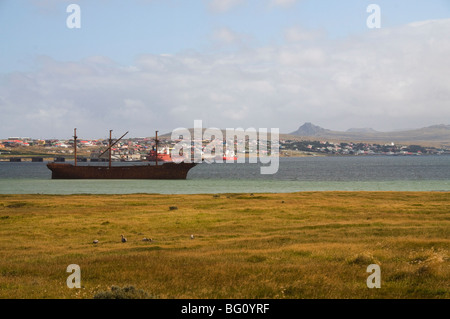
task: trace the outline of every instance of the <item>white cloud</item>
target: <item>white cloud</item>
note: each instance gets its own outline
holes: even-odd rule
[[[323,37],[324,37],[324,33],[322,31],[318,30],[306,30],[297,26],[295,27],[291,27],[285,30],[285,39],[289,42],[296,42],[311,41],[319,39]]]
[[[289,7],[293,5],[298,2],[300,1],[298,0],[271,0],[270,3],[273,6]]]
[[[218,13],[226,12],[239,5],[246,1],[247,0],[208,0],[208,4],[210,9],[214,12],[220,12]]]
[[[210,127],[279,127],[282,132],[293,131],[306,120],[328,128],[344,130],[351,127],[371,127],[380,130],[408,127],[420,127],[439,123],[450,118],[450,91],[448,55],[450,51],[450,19],[407,25],[392,29],[381,29],[350,39],[328,42],[320,38],[252,49],[248,47],[225,53],[182,53],[174,55],[140,55],[132,66],[121,66],[104,57],[93,57],[77,62],[59,62],[47,57],[41,57],[39,72],[13,73],[0,77],[0,137],[27,135],[39,137],[70,136],[72,127],[77,127],[83,136],[102,137],[112,128],[118,133],[130,130],[130,136],[152,135],[154,130],[168,132],[177,127],[191,127],[196,119],[201,119]],[[222,33],[223,40],[235,41],[234,34]]]
[[[231,44],[235,43],[239,41],[239,36],[235,33],[230,30],[230,29],[224,27],[216,30],[215,30],[214,34],[214,38],[221,42],[225,43],[226,44]]]
[[[297,47],[297,50],[293,49],[293,47],[289,47],[281,50],[280,49],[279,58],[280,65],[284,65],[292,67],[298,66],[298,67],[302,68],[314,66],[319,66],[326,62],[327,58],[327,53],[322,50],[323,49],[311,47],[311,48]]]
[[[213,43],[213,47],[217,52],[217,50],[221,51],[226,50],[241,50],[249,48],[255,43],[255,39],[251,36],[246,34],[236,32],[230,29],[225,27],[221,27],[214,30],[211,38]]]
[[[249,2],[249,0],[203,0],[206,1],[209,8],[212,12],[219,13],[224,13],[229,11],[244,4]],[[274,7],[289,8],[301,0],[264,0],[264,4],[270,7]]]

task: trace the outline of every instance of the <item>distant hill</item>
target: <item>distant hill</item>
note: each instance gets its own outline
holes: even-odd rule
[[[298,130],[289,134],[293,135],[304,136],[324,136],[328,134],[332,133],[332,131],[328,130],[312,124],[313,123],[307,122],[300,126]]]
[[[362,141],[371,142],[390,142],[410,144],[436,145],[449,146],[450,144],[450,125],[435,125],[423,128],[403,131],[383,132],[379,132],[370,128],[357,129],[353,128],[346,131],[334,131],[320,127],[308,122],[299,127],[300,128],[284,137],[295,136],[300,137],[303,139],[316,139],[318,138],[330,140],[336,140],[360,142]]]
[[[317,140],[325,140],[337,142],[359,142],[378,143],[383,144],[392,142],[402,144],[411,145],[415,144],[425,146],[446,147],[450,147],[450,125],[435,125],[423,128],[403,131],[381,132],[375,130],[371,128],[352,128],[345,131],[335,131],[323,128],[308,122],[302,125],[294,132],[287,134],[280,133],[280,139]],[[169,139],[172,133],[159,134],[159,138],[164,139]],[[194,129],[189,129],[191,136],[194,136]],[[222,133],[225,138],[226,131],[222,129]],[[270,129],[269,131],[269,139],[270,137]]]
[[[346,131],[346,132],[355,133],[376,133],[379,132],[371,128],[351,128]]]

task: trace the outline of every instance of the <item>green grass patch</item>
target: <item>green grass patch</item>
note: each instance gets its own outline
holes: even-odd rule
[[[450,251],[450,193],[392,192],[305,192],[288,194],[151,195],[145,194],[119,195],[0,195],[0,298],[139,298],[265,298],[450,298]],[[371,290],[366,287],[367,267],[371,264],[379,264],[382,272],[382,289]],[[69,290],[65,282],[69,274],[65,271],[69,264],[80,264],[82,289]],[[121,243],[121,233],[129,240]],[[169,210],[175,204],[179,209]],[[144,236],[153,241],[143,241]]]

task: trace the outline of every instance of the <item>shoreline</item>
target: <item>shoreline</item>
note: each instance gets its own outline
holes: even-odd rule
[[[292,155],[280,154],[278,158],[299,158],[312,157],[310,158],[319,157],[361,157],[375,157],[380,156],[393,157],[414,157],[419,156],[423,157],[440,156],[450,156],[450,153],[434,154],[404,154],[400,153],[390,154],[379,153],[369,154],[333,154],[315,153],[311,152],[313,153],[297,154]],[[60,154],[48,155],[50,154],[44,155],[27,154],[19,155],[14,155],[2,154],[0,157],[0,162],[10,162],[10,158],[20,158],[23,160],[20,162],[32,162],[32,158],[43,158],[43,162],[52,162],[56,158],[66,158],[67,161],[74,161],[73,157]],[[258,155],[250,155],[246,154],[244,157],[247,159],[251,158],[258,157]],[[143,160],[134,160],[131,162],[147,162],[149,161]],[[80,156],[86,159],[90,162],[90,158],[85,156]],[[112,162],[126,162],[128,161],[114,160]]]
[[[222,180],[223,186],[217,184],[217,180],[200,179],[177,181],[160,181],[156,182],[145,180],[108,180],[107,184],[102,180],[66,180],[36,179],[3,179],[0,183],[0,194],[9,195],[17,194],[40,195],[75,195],[80,194],[103,195],[156,194],[165,195],[198,195],[231,194],[290,194],[310,192],[322,193],[343,191],[344,192],[394,192],[398,193],[407,192],[420,192],[443,193],[450,192],[450,180],[409,181],[405,183],[405,181],[356,182],[354,181],[340,182],[320,181],[322,182],[306,181],[262,181]]]
[[[81,196],[98,196],[100,197],[105,196],[109,197],[114,196],[120,197],[127,196],[165,196],[169,197],[190,196],[211,196],[215,197],[226,196],[238,196],[247,195],[252,196],[259,195],[295,195],[311,193],[314,194],[331,194],[342,193],[349,194],[353,193],[358,194],[395,194],[397,195],[437,193],[442,194],[450,194],[450,190],[428,190],[420,191],[414,190],[410,191],[398,190],[326,190],[306,190],[304,191],[280,192],[233,192],[211,193],[151,193],[153,192],[145,193],[83,193],[57,194],[45,193],[0,193],[0,199],[10,196],[32,196],[60,197]]]

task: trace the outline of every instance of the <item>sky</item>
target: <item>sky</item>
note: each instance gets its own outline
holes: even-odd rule
[[[0,137],[69,138],[75,127],[81,138],[105,138],[111,128],[117,137],[130,130],[129,137],[153,136],[155,129],[166,134],[179,127],[193,127],[195,120],[203,120],[203,127],[234,128],[279,128],[281,133],[293,132],[306,121],[328,129],[344,131],[350,128],[371,128],[381,131],[418,128],[439,124],[450,124],[450,0],[179,0],[0,0]],[[379,28],[369,28],[367,21],[374,12],[366,10],[370,4],[376,4],[380,10]],[[72,3],[80,7],[79,19],[73,19],[73,10],[67,10]],[[70,28],[72,22],[79,22],[79,28]]]

